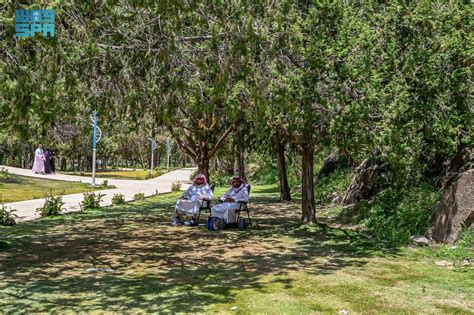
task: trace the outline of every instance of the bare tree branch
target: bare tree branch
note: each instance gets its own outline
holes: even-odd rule
[[[182,141],[176,134],[173,129],[171,125],[167,125],[167,127],[170,132],[172,136],[176,141],[179,146],[188,154],[191,158],[196,159],[197,155],[190,147],[185,145]]]
[[[217,151],[219,147],[230,133],[234,128],[234,126],[230,126],[219,139],[214,146],[210,151],[208,157],[211,158]]]

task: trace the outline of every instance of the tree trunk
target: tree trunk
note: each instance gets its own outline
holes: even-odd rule
[[[245,154],[244,141],[243,137],[244,137],[242,130],[239,128],[236,133],[237,139],[238,154],[237,159],[238,169],[238,173],[239,177],[245,180],[246,180],[245,161]]]
[[[312,224],[316,223],[315,208],[314,185],[313,163],[314,161],[314,145],[302,145],[302,208],[302,224]]]
[[[210,184],[209,167],[210,161],[209,156],[209,152],[207,143],[201,143],[199,147],[200,149],[197,156],[196,162],[198,166],[198,173],[203,174],[205,175],[208,181]]]
[[[207,159],[203,159],[201,160],[196,162],[198,166],[198,173],[203,174],[205,175],[208,181],[209,182],[210,182],[209,171],[209,160]]]
[[[285,143],[281,141],[281,139],[277,134],[274,138],[275,151],[277,156],[277,163],[279,172],[280,190],[280,201],[292,201],[291,196],[290,189],[288,181],[287,170],[285,155]]]

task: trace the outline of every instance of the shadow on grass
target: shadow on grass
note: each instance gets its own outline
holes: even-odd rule
[[[257,190],[251,205],[255,226],[247,231],[228,230],[216,232],[207,231],[204,226],[193,228],[169,226],[170,217],[177,193],[156,197],[142,202],[70,215],[58,218],[28,222],[9,229],[0,229],[13,245],[0,255],[0,293],[3,297],[0,306],[6,311],[46,312],[71,310],[85,312],[102,310],[113,311],[138,311],[201,312],[206,311],[215,304],[232,302],[238,290],[248,288],[264,290],[261,279],[265,274],[284,275],[294,270],[302,270],[314,274],[330,274],[349,266],[363,266],[368,258],[381,252],[375,246],[364,239],[348,236],[338,230],[313,226],[301,228],[298,223],[299,207],[295,204],[279,204],[275,198],[261,196],[267,191]],[[114,273],[88,273],[87,268],[112,268]],[[286,288],[293,287],[291,280],[275,278]]]
[[[7,175],[0,175],[0,184],[14,184],[19,185],[24,184],[28,181],[26,179],[19,176],[9,174]]]

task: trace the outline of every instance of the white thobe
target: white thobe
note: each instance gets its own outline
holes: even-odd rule
[[[248,192],[247,185],[243,187],[236,189],[232,187],[228,189],[228,191],[220,198],[223,202],[217,205],[216,205],[211,208],[211,214],[213,217],[217,217],[225,220],[226,223],[232,223],[236,222],[237,215],[235,211],[239,209],[241,205],[239,202],[249,202],[249,196]],[[225,198],[233,198],[236,202],[224,202]]]
[[[32,171],[36,173],[43,173],[45,172],[44,161],[44,153],[42,149],[38,148],[35,152],[35,157],[33,166]]]
[[[185,191],[180,199],[176,202],[176,206],[175,208],[179,213],[184,214],[191,215],[198,214],[203,201],[199,199],[201,196],[205,199],[210,200],[212,199],[213,193],[209,185],[205,184],[206,185],[192,185]]]

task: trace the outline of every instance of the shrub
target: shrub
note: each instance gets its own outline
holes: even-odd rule
[[[53,196],[51,192],[46,198],[45,202],[42,207],[36,209],[36,212],[39,212],[40,216],[43,217],[56,216],[61,215],[61,211],[63,210],[62,205],[63,207],[64,203],[62,200],[62,196]]]
[[[360,202],[356,210],[360,211],[362,220],[361,223],[366,226],[371,234],[382,243],[389,246],[395,246],[408,243],[410,235],[424,235],[430,226],[432,211],[440,197],[439,193],[427,184],[422,184],[417,187],[407,187],[401,188],[396,186],[388,188],[377,195],[376,199],[371,203],[364,201]]]
[[[190,180],[192,181],[195,177],[196,176],[199,174],[199,170],[197,168],[196,170],[192,172],[190,176]]]
[[[210,177],[212,184],[214,184],[216,186],[228,186],[231,179],[234,175],[235,174],[230,174],[222,170],[211,170],[210,173]]]
[[[12,226],[16,224],[16,218],[18,218],[18,217],[14,212],[18,211],[15,209],[13,209],[7,210],[4,204],[2,204],[2,206],[0,209],[0,225]]]
[[[115,205],[120,205],[125,204],[125,200],[124,195],[119,193],[120,194],[114,194],[112,198],[112,204]]]
[[[145,200],[145,194],[140,192],[141,193],[136,193],[134,196],[134,200]]]
[[[90,192],[88,193],[84,193],[84,199],[81,203],[81,207],[83,210],[100,208],[100,202],[102,202],[102,199],[104,195],[105,194]]]
[[[179,191],[181,188],[182,184],[178,181],[179,182],[173,182],[171,186],[171,190],[174,191]]]
[[[108,180],[103,180],[102,185],[102,186],[106,188],[109,187],[108,182]]]
[[[341,196],[344,194],[349,187],[351,183],[353,174],[350,168],[343,168],[341,169],[336,169],[333,173],[328,176],[319,179],[315,181],[315,198],[317,203],[324,204],[331,202],[333,192]]]
[[[439,249],[435,250],[435,257],[443,259],[449,260],[456,266],[462,266],[465,261],[474,261],[474,234],[466,227],[459,235],[456,245],[442,244],[440,245]]]
[[[9,173],[8,169],[7,169],[3,167],[0,170],[0,176],[3,177],[8,178]]]
[[[278,168],[272,157],[264,156],[253,156],[253,162],[248,164],[248,177],[253,183],[260,184],[272,184],[279,183],[279,173]],[[286,160],[288,181],[290,187],[295,187],[301,183],[300,167],[300,163],[289,155],[288,155]],[[230,183],[226,182],[225,184],[227,185]]]
[[[266,184],[270,184],[279,183],[279,172],[277,167],[275,164],[261,161],[263,162],[263,164],[253,165],[249,165],[248,171],[249,171],[251,181],[256,183],[265,185]]]

